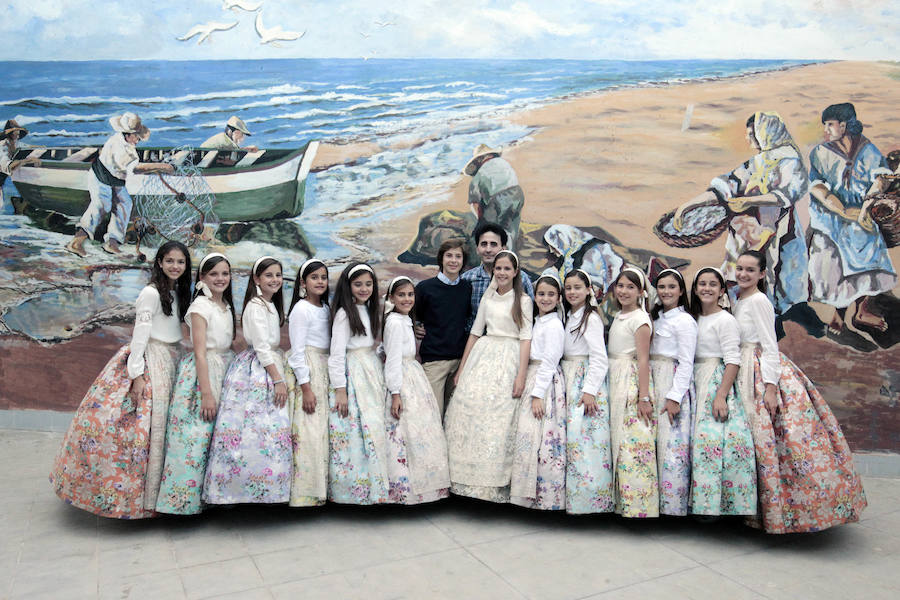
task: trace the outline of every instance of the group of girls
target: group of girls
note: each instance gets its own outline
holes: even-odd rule
[[[431,502],[455,494],[545,510],[564,510],[575,514],[615,512],[627,517],[670,515],[741,515],[771,533],[814,531],[857,520],[867,501],[838,423],[807,377],[777,349],[773,308],[765,294],[766,257],[757,252],[745,252],[737,261],[738,298],[732,316],[724,276],[714,267],[699,269],[688,292],[682,273],[669,268],[658,275],[653,291],[642,270],[626,267],[611,284],[616,312],[606,336],[589,275],[579,269],[537,278],[534,302],[523,292],[518,257],[506,249],[495,256],[492,280],[481,301],[459,367],[443,425],[440,408],[416,355],[413,282],[403,275],[390,280],[382,303],[376,274],[368,264],[353,262],[342,271],[332,297],[326,264],[310,258],[298,270],[288,315],[290,352],[280,351],[284,312],[282,264],[271,256],[258,259],[252,267],[240,317],[247,350],[232,355],[236,322],[230,263],[224,255],[212,252],[201,260],[190,297],[190,256],[184,245],[169,241],[158,250],[149,285],[139,294],[133,338],[107,365],[81,402],[49,476],[58,495],[73,505],[106,517],[143,518],[159,513],[196,514],[209,504],[287,503],[293,506]],[[189,327],[193,350],[176,364],[182,321]],[[375,351],[380,337],[385,360]],[[648,313],[651,291],[657,301]]]

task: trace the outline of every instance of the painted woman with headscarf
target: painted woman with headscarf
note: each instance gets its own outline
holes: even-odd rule
[[[897,277],[882,235],[868,214],[868,199],[882,191],[883,184],[879,176],[891,174],[880,151],[862,134],[863,126],[858,120],[852,103],[830,105],[822,114],[825,141],[810,152],[810,218],[809,271],[813,299],[833,306],[837,309],[829,329],[836,335],[846,335],[845,315],[848,307],[855,303],[856,310],[851,321],[854,327],[884,331],[887,325],[883,317],[869,312],[869,297],[890,291],[897,284]]]
[[[729,224],[722,270],[728,283],[734,285],[736,260],[745,250],[759,250],[765,253],[771,268],[768,273],[768,285],[777,314],[784,315],[791,309],[793,319],[802,323],[811,334],[821,335],[821,324],[808,304],[807,250],[802,227],[794,212],[795,205],[807,194],[807,174],[799,150],[778,113],[758,111],[746,120],[746,139],[756,154],[729,173],[714,178],[706,191],[683,205],[675,213],[674,226],[680,228],[682,215],[688,208],[717,201],[726,206],[733,215]]]

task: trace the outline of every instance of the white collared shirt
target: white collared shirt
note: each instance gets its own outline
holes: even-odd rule
[[[342,307],[336,311],[332,327],[328,365],[330,381],[333,388],[346,387],[346,354],[347,350],[367,347],[371,348],[374,344],[371,323],[365,304],[354,304],[365,328],[365,335],[352,335],[348,315]]]
[[[530,359],[541,361],[535,379],[531,396],[543,399],[546,395],[554,374],[564,353],[565,341],[565,334],[564,327],[557,313],[554,311],[536,318],[533,325],[530,352]]]
[[[452,285],[450,286],[457,285],[461,279],[459,274],[455,280],[451,280],[440,270],[437,275],[438,280],[447,285]]]
[[[310,379],[309,367],[306,361],[306,346],[327,350],[330,346],[331,330],[329,319],[329,309],[327,305],[315,306],[306,299],[302,299],[294,305],[289,316],[289,332],[291,347],[288,357],[288,362],[294,372],[298,385],[308,383]]]
[[[252,299],[244,308],[242,316],[242,326],[244,338],[256,353],[261,366],[265,367],[274,363],[280,373],[283,369],[283,365],[277,360],[275,351],[279,348],[281,338],[278,314],[274,304],[265,300],[260,295]]]
[[[721,310],[711,315],[701,315],[698,319],[698,336],[695,354],[696,358],[704,358],[715,357],[722,358],[725,364],[731,364],[740,365],[740,329],[736,320],[732,314],[725,310]]]
[[[593,395],[597,394],[606,377],[608,369],[608,359],[604,337],[604,324],[595,310],[591,309],[586,328],[583,334],[578,330],[586,307],[583,306],[576,311],[568,313],[565,328],[564,355],[568,357],[581,356],[587,356],[589,361],[587,372],[583,381],[582,392]]]
[[[386,358],[384,370],[386,387],[391,394],[400,393],[403,379],[403,359],[415,357],[416,351],[412,320],[408,315],[402,315],[392,311],[386,318],[383,339]]]
[[[667,393],[665,398],[680,403],[682,399],[689,389],[693,371],[693,364],[697,341],[697,323],[685,310],[683,306],[678,306],[662,313],[653,323],[653,335],[650,348],[651,356],[655,354],[678,360],[671,388]]]

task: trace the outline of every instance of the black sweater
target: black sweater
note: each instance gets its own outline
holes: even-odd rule
[[[417,318],[424,325],[426,333],[420,347],[419,353],[423,362],[457,359],[462,357],[468,336],[466,326],[470,311],[472,288],[468,281],[461,280],[455,285],[447,285],[435,277],[420,282],[415,288],[416,296],[415,313]]]

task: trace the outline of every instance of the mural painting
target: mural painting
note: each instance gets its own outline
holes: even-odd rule
[[[883,33],[877,50],[852,35],[843,50],[796,41],[762,52],[747,44],[720,54],[695,44],[684,28],[702,26],[701,16],[681,28],[660,25],[663,38],[683,49],[666,51],[640,25],[641,45],[611,26],[608,15],[647,21],[647,13],[618,2],[569,2],[545,15],[537,3],[452,3],[402,11],[383,3],[311,3],[301,11],[293,2],[199,2],[190,15],[151,11],[137,16],[147,47],[135,49],[132,33],[112,34],[92,46],[92,24],[85,34],[54,29],[86,7],[18,7],[11,24],[42,39],[39,56],[21,54],[0,62],[2,205],[0,234],[0,409],[74,410],[96,373],[129,337],[136,296],[148,279],[147,257],[166,239],[187,243],[196,261],[207,251],[225,252],[237,270],[235,296],[242,297],[247,271],[259,255],[277,256],[288,275],[313,254],[338,269],[351,260],[368,260],[384,278],[404,273],[417,280],[433,276],[437,248],[445,238],[469,238],[478,222],[499,222],[530,275],[581,267],[588,272],[600,297],[622,268],[634,264],[652,275],[673,266],[690,275],[702,266],[721,266],[732,283],[734,259],[746,248],[766,252],[781,347],[820,387],[855,449],[900,451],[900,303],[896,298],[900,237],[900,63],[872,60],[896,55],[900,36],[864,11],[852,18]],[[848,26],[838,8],[820,7],[814,21],[824,33]],[[123,3],[110,3],[113,22],[127,22]],[[471,267],[480,261],[470,240],[466,256]],[[595,43],[605,33],[622,48]],[[501,31],[500,42],[481,35]]]

